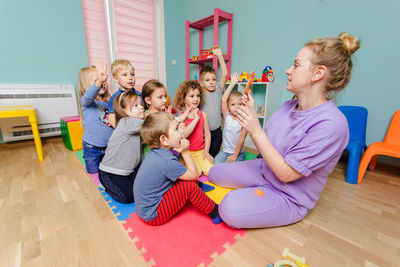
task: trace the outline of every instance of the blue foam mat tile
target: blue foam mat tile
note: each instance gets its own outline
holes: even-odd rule
[[[98,189],[101,194],[104,198],[108,205],[112,210],[114,214],[117,214],[119,211],[119,215],[116,215],[117,219],[121,221],[124,221],[131,216],[129,215],[135,212],[135,203],[126,204],[120,203],[116,201],[106,193],[102,187],[98,187]]]

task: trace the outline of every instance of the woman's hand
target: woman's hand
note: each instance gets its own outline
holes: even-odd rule
[[[246,129],[250,135],[254,134],[258,130],[262,129],[259,122],[258,117],[256,113],[254,100],[251,94],[248,95],[244,94],[242,98],[242,102],[247,104],[246,105],[242,105],[238,108],[237,113],[237,117],[238,121],[242,127]]]

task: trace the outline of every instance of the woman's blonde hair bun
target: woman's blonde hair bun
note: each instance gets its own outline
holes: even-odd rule
[[[360,40],[356,37],[352,36],[345,32],[342,33],[338,35],[340,36],[338,36],[342,41],[344,46],[350,55],[351,55],[359,49],[360,45]]]

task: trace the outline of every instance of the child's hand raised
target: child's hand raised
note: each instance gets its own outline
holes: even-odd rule
[[[238,72],[233,72],[235,73],[231,74],[231,84],[236,84],[239,80],[240,75],[239,74]]]
[[[188,116],[190,115],[194,108],[194,106],[190,106],[192,107],[187,108],[183,113],[178,116],[179,122],[185,122]]]
[[[107,64],[105,65],[102,64],[102,62],[98,62],[97,66],[96,64],[96,68],[98,75],[98,79],[100,83],[101,81],[101,85],[102,84],[106,81],[108,76],[107,73],[106,68],[107,70]]]
[[[214,46],[212,49],[213,54],[217,56],[217,57],[222,56],[222,52],[219,46]]]
[[[180,153],[188,151],[189,147],[189,140],[185,139],[184,139],[180,140],[180,142],[179,147],[173,149],[177,152]]]

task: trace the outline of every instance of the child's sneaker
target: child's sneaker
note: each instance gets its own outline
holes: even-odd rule
[[[198,182],[198,186],[202,189],[203,192],[207,192],[211,191],[215,189],[215,187],[207,184],[206,183]]]

